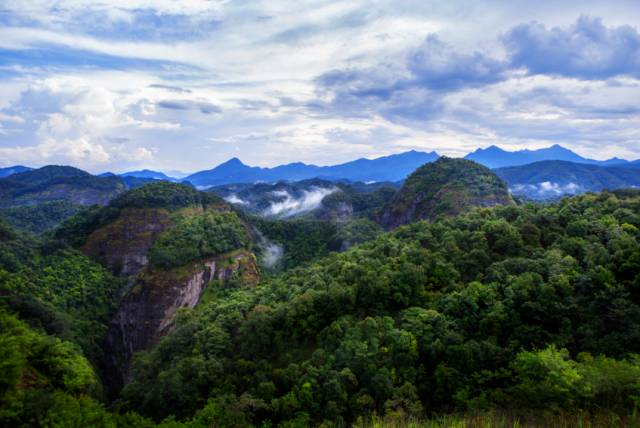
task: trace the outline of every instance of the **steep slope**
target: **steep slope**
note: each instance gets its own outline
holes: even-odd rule
[[[550,147],[536,150],[522,150],[510,152],[493,145],[485,149],[478,149],[473,152],[468,154],[465,159],[472,160],[490,168],[498,168],[502,167],[523,165],[546,160],[555,160],[589,164],[606,165],[626,164],[626,160],[615,158],[604,161],[598,161],[585,158],[557,144]]]
[[[383,226],[389,229],[405,224],[420,220],[432,220],[441,215],[455,215],[465,211],[475,206],[486,207],[513,203],[505,183],[489,169],[470,160],[448,158],[442,157],[436,162],[422,166],[409,176],[400,190],[394,197],[382,216],[381,222]]]
[[[236,183],[254,183],[258,181],[273,182],[282,180],[293,181],[315,178],[321,178],[329,180],[372,181],[398,181],[403,179],[419,166],[437,159],[439,155],[434,152],[428,153],[413,151],[374,159],[361,159],[338,165],[323,167],[301,163],[295,163],[269,168],[251,167],[244,164],[238,159],[234,158],[213,169],[196,173],[185,178],[185,180],[197,186],[205,187]]]
[[[255,285],[259,275],[254,255],[248,250],[251,240],[249,229],[224,200],[213,195],[199,192],[188,185],[156,182],[123,194],[101,209],[85,212],[63,226],[58,233],[58,238],[79,246],[86,255],[99,262],[114,274],[127,278],[131,285],[112,321],[106,338],[105,381],[110,392],[116,391],[124,385],[133,353],[149,347],[172,328],[175,315],[179,308],[194,307],[210,282],[214,280],[225,282],[233,279],[245,286]]]
[[[526,165],[495,169],[495,173],[508,183],[510,189],[513,194],[525,196],[529,198],[541,200],[559,197],[568,194],[578,194],[590,191],[598,192],[607,189],[611,190],[621,188],[640,187],[640,169],[626,165],[622,166],[610,166],[604,167],[600,166],[561,161],[543,161]]]

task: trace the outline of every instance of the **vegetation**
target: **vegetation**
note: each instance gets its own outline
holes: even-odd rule
[[[383,223],[389,228],[419,220],[432,220],[442,215],[455,215],[466,211],[475,206],[490,206],[513,203],[505,183],[488,168],[468,160],[442,157],[435,162],[422,166],[409,176],[400,190],[394,197],[383,217]]]
[[[137,357],[133,380],[121,394],[120,409],[136,410],[159,421],[172,413],[179,418],[191,417],[200,407],[216,413],[221,425],[257,424],[265,420],[288,426],[327,423],[349,424],[374,413],[391,419],[423,418],[427,415],[498,408],[598,414],[604,410],[627,416],[635,409],[640,392],[639,332],[640,318],[640,194],[604,193],[565,200],[555,205],[481,209],[455,218],[412,224],[341,254],[336,254],[305,268],[294,269],[253,289],[214,289],[203,304],[182,314],[176,329],[154,349]]]
[[[64,244],[78,247],[85,243],[90,233],[116,220],[123,210],[129,208],[161,208],[173,211],[195,205],[199,205],[203,207],[214,207],[224,203],[218,196],[201,192],[188,185],[157,181],[124,193],[113,200],[105,207],[92,206],[82,211],[62,224],[55,232],[55,238]]]
[[[195,215],[184,215],[176,216],[174,226],[159,235],[154,242],[148,254],[150,264],[166,268],[183,266],[191,261],[200,259],[208,256],[225,253],[239,248],[248,247],[249,239],[247,231],[235,212],[226,212],[206,211]]]
[[[119,177],[97,177],[75,168],[64,166],[47,166],[39,169],[14,174],[0,180],[0,206],[5,207],[29,205],[33,205],[45,202],[58,201],[67,201],[81,205],[91,205],[96,204],[105,205],[113,198],[127,189],[124,183]]]
[[[65,220],[71,217],[79,211],[80,207],[68,201],[63,200],[47,202],[35,205],[22,206],[0,209],[0,217],[3,218],[14,227],[23,231],[38,234],[45,232],[52,229]]]
[[[623,426],[638,423],[636,410],[640,402],[640,192],[633,190],[583,195],[551,204],[479,208],[458,216],[411,224],[383,234],[369,219],[341,223],[308,219],[278,221],[250,218],[268,238],[284,245],[286,271],[268,277],[255,289],[233,282],[208,288],[196,308],[179,310],[175,328],[154,347],[136,355],[131,380],[113,403],[105,403],[98,369],[102,339],[126,284],[64,242],[74,243],[130,206],[167,208],[174,224],[156,238],[148,255],[152,264],[173,268],[202,257],[250,244],[241,217],[223,208],[219,199],[180,185],[154,183],[121,196],[106,208],[89,208],[68,221],[49,238],[22,234],[0,221],[0,426],[206,427],[211,426],[391,426]],[[342,253],[332,253],[346,242],[357,245]]]
[[[212,194],[200,192],[191,186],[184,184],[173,183],[162,181],[157,181],[132,190],[125,193],[113,200],[110,206],[115,209],[130,208],[153,208],[160,207],[170,210],[174,210],[194,205],[213,205],[223,203],[220,198]]]
[[[280,267],[285,270],[298,266],[328,255],[332,249],[337,250],[333,246],[335,235],[338,229],[336,222],[309,218],[297,218],[286,220],[276,220],[257,217],[251,217],[251,223],[269,240],[283,246],[284,251],[283,256],[279,263]]]
[[[0,306],[16,312],[24,319],[47,332],[80,345],[87,356],[96,362],[101,354],[101,343],[112,315],[115,310],[124,284],[103,268],[80,253],[71,249],[57,249],[50,253],[42,246],[41,242],[32,238],[22,238],[6,226],[0,226]]]

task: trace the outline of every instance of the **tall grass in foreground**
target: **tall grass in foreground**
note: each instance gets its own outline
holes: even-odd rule
[[[427,420],[387,418],[375,417],[367,421],[360,420],[355,424],[356,428],[482,428],[523,428],[527,427],[554,428],[593,428],[640,427],[640,417],[636,415],[622,416],[611,413],[590,414],[586,413],[560,413],[556,414],[546,413],[519,415],[507,412],[491,412],[482,414],[464,415],[452,415],[442,416]]]

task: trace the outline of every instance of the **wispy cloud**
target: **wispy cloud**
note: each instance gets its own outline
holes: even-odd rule
[[[148,167],[191,171],[207,168],[235,155],[252,164],[269,165],[297,160],[325,164],[413,149],[460,155],[479,146],[495,144],[510,148],[539,147],[558,142],[593,158],[616,156],[640,158],[640,113],[636,101],[640,95],[640,19],[635,1],[589,1],[589,17],[583,16],[584,2],[570,0],[560,4],[551,0],[477,3],[400,0],[333,2],[323,1],[241,2],[198,0],[59,0],[55,2],[7,0],[0,5],[0,151],[2,164],[66,162],[95,171]]]

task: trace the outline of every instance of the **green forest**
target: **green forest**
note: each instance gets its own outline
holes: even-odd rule
[[[640,400],[640,191],[632,190],[586,194],[550,204],[526,204],[479,208],[457,215],[412,223],[385,233],[369,219],[357,219],[345,225],[308,219],[279,221],[255,218],[224,208],[220,199],[181,185],[158,183],[123,193],[104,208],[86,208],[53,231],[38,235],[18,231],[6,222],[0,223],[0,426],[23,427],[160,427],[453,426],[557,426],[627,426],[640,422],[636,414]],[[113,397],[107,390],[101,362],[105,356],[104,339],[120,301],[131,290],[131,281],[114,274],[82,253],[82,243],[94,231],[133,209],[165,209],[170,227],[159,232],[149,249],[149,269],[168,270],[240,248],[257,249],[253,228],[286,248],[280,268],[264,272],[258,286],[213,278],[195,307],[178,309],[173,328],[148,349],[135,354],[128,384]]]

